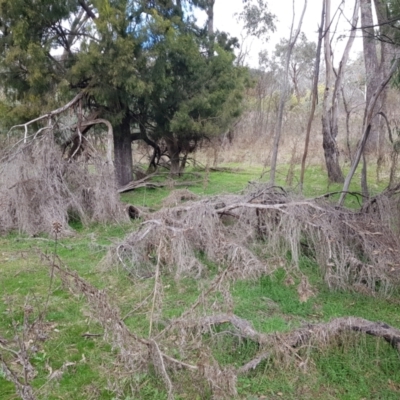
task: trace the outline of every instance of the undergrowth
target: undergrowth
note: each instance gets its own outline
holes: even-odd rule
[[[155,360],[145,367],[127,371],[121,350],[105,334],[108,328],[97,318],[90,301],[57,273],[51,286],[48,306],[45,315],[41,315],[49,290],[52,257],[54,253],[54,239],[44,235],[34,238],[17,234],[0,237],[1,292],[0,311],[3,320],[0,326],[0,351],[5,363],[19,372],[20,366],[13,358],[14,354],[4,349],[18,349],[17,336],[22,337],[35,373],[29,381],[37,398],[106,399],[168,399],[168,386]],[[239,368],[255,358],[264,345],[242,334],[227,321],[190,333],[201,338],[202,342],[189,340],[185,360],[179,344],[183,334],[179,329],[163,339],[162,333],[191,307],[224,269],[199,250],[194,255],[205,266],[201,274],[178,279],[165,263],[161,265],[158,281],[154,274],[137,278],[129,274],[123,266],[116,263],[110,268],[104,266],[104,258],[111,247],[116,246],[139,227],[141,220],[130,224],[81,226],[78,220],[74,225],[74,236],[59,239],[56,252],[58,266],[65,265],[91,286],[101,290],[119,311],[121,319],[129,330],[142,339],[161,337],[162,350],[175,359],[207,368],[215,361],[215,372],[231,368]],[[395,287],[389,297],[361,290],[330,289],[324,281],[323,273],[311,253],[307,256],[301,252],[296,268],[289,251],[279,258],[270,258],[261,252],[257,256],[264,257],[272,272],[229,282],[230,297],[222,290],[214,293],[210,302],[201,303],[200,308],[210,305],[220,311],[226,308],[239,318],[248,321],[259,334],[278,341],[306,324],[326,323],[334,318],[352,316],[385,323],[400,328],[399,295]],[[352,332],[318,344],[300,346],[298,350],[279,351],[259,363],[255,369],[237,376],[237,397],[243,399],[396,399],[400,397],[400,354],[382,339]],[[178,399],[206,399],[217,398],[215,387],[207,383],[208,375],[196,375],[185,369],[169,366],[168,375],[174,385],[174,396]],[[228,192],[242,190],[247,182],[256,178],[260,171],[251,174],[238,171],[230,175],[225,172],[211,173],[210,183],[192,189],[197,194],[218,194],[223,189]],[[126,202],[157,208],[170,190],[142,190],[121,196]],[[15,399],[15,385],[6,379],[6,373],[0,369],[0,399]],[[309,289],[305,300],[299,288],[306,280]],[[153,265],[157,263],[158,251],[148,252]],[[204,308],[197,316],[206,315],[208,310]],[[221,188],[230,176],[232,183]],[[155,298],[153,291],[156,286],[159,292]],[[150,320],[154,325],[149,336]]]

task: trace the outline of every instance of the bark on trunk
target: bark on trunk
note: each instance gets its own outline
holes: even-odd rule
[[[300,17],[296,31],[293,31],[295,15],[294,8],[294,1],[293,4],[293,13],[291,29],[289,41],[286,56],[285,65],[285,69],[281,87],[280,99],[274,140],[273,147],[271,162],[270,179],[270,184],[274,186],[276,170],[278,153],[282,129],[283,115],[284,108],[288,95],[288,89],[289,71],[290,63],[292,52],[297,40],[300,33],[303,20],[304,16],[307,6],[307,0],[304,0],[304,4],[301,16]]]
[[[336,142],[336,137],[332,136],[332,126],[330,105],[329,105],[331,96],[330,93],[332,82],[332,73],[333,69],[331,61],[330,29],[331,25],[331,4],[330,0],[325,0],[325,22],[326,30],[324,40],[324,50],[326,71],[325,82],[325,89],[323,103],[322,125],[323,145],[326,167],[327,167],[328,177],[330,182],[343,182],[343,175],[339,163],[339,153]]]
[[[208,16],[207,25],[207,30],[209,35],[214,35],[214,8],[215,0],[208,0],[207,9],[207,18]]]
[[[301,166],[300,180],[300,184],[301,192],[303,189],[304,178],[306,161],[308,153],[309,144],[312,124],[314,117],[318,95],[318,86],[321,54],[325,16],[325,2],[322,6],[321,16],[321,20],[319,29],[318,34],[318,42],[317,49],[313,82],[312,89],[312,104],[307,126],[306,136],[305,141],[304,149]]]
[[[342,183],[344,179],[339,163],[339,151],[336,140],[338,133],[338,111],[339,95],[343,85],[344,70],[348,61],[350,50],[355,38],[355,30],[358,22],[359,0],[355,2],[352,20],[353,29],[350,35],[336,74],[335,82],[332,95],[331,96],[332,76],[333,67],[331,59],[332,55],[330,32],[331,20],[330,8],[331,4],[330,0],[325,0],[325,5],[326,11],[325,22],[326,30],[324,44],[326,71],[325,91],[324,96],[322,122],[323,145],[328,176],[330,182]]]
[[[171,176],[175,176],[179,175],[181,171],[180,164],[180,154],[181,150],[179,144],[178,144],[176,139],[172,138],[170,138],[166,140],[167,149],[170,157],[170,174]]]
[[[363,50],[366,75],[366,101],[365,114],[372,97],[378,86],[381,79],[377,53],[377,43],[373,26],[374,25],[372,13],[372,4],[371,0],[361,0],[361,22],[363,29]],[[366,150],[371,152],[376,151],[379,141],[379,124],[375,121],[371,121],[371,130],[368,141],[366,144]],[[381,105],[377,102],[377,109]]]
[[[129,117],[127,114],[123,119],[120,124],[115,127],[114,132],[114,158],[115,174],[117,183],[119,187],[123,186],[130,182],[133,177],[132,154],[132,150],[131,146],[132,140],[130,130]]]
[[[329,120],[325,115],[322,119],[323,135],[323,145],[325,161],[327,169],[328,174],[328,178],[330,182],[336,182],[341,183],[344,179],[339,163],[339,152],[336,141],[331,134],[331,130]]]

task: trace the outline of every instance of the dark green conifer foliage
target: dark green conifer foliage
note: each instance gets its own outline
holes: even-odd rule
[[[132,161],[131,144],[133,140],[142,139],[153,144],[162,141],[166,143],[173,165],[172,172],[178,172],[179,154],[205,137],[221,133],[240,112],[241,94],[247,81],[245,70],[235,66],[233,51],[234,41],[223,35],[218,40],[218,32],[211,40],[206,29],[196,26],[193,15],[186,10],[204,6],[199,2],[186,1],[184,8],[181,1],[161,0],[56,0],[39,0],[34,2],[26,0],[0,0],[0,77],[7,102],[11,106],[8,113],[9,123],[31,119],[67,102],[80,91],[85,92],[85,107],[97,110],[97,116],[111,121],[114,128],[114,153],[117,181],[120,186],[132,180]],[[210,55],[210,40],[213,44],[213,51]]]

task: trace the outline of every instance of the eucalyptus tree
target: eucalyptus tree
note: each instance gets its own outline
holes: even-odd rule
[[[13,103],[10,113],[14,120],[26,120],[47,112],[74,96],[80,101],[83,108],[91,111],[90,115],[111,121],[113,128],[114,163],[118,185],[124,185],[132,179],[132,140],[142,139],[154,145],[154,140],[164,138],[174,144],[214,134],[238,114],[240,107],[240,93],[245,81],[244,70],[235,67],[232,47],[216,44],[212,55],[205,51],[209,37],[207,30],[196,25],[192,10],[196,7],[205,7],[202,1],[142,0],[74,0],[60,1],[40,0],[33,2],[26,0],[0,0],[0,73],[7,99]]]
[[[385,91],[392,78],[398,82],[400,74],[400,37],[398,27],[398,23],[400,12],[400,0],[374,0],[375,9],[377,16],[378,24],[374,24],[371,14],[371,0],[361,0],[362,6],[362,28],[364,39],[364,58],[367,71],[367,99],[365,109],[362,135],[360,139],[356,150],[351,168],[345,180],[343,188],[343,192],[338,203],[343,204],[347,192],[355,172],[367,146],[368,140],[372,137],[372,143],[376,142],[376,125],[375,123],[377,115],[385,115],[382,111],[384,107],[385,97]],[[364,158],[364,165],[362,177],[363,190],[367,195],[366,180],[366,164]],[[380,58],[376,57],[377,46],[380,42]]]
[[[275,130],[272,154],[271,160],[270,181],[271,185],[275,183],[275,178],[279,145],[281,136],[283,119],[283,113],[288,94],[288,90],[290,62],[291,62],[293,50],[301,31],[301,28],[304,16],[307,6],[307,0],[304,0],[304,4],[302,12],[298,21],[297,29],[294,29],[295,13],[295,4],[293,0],[293,9],[291,29],[287,47],[285,54],[285,62],[283,75],[281,83],[281,88],[279,105]]]
[[[305,92],[310,86],[309,82],[313,81],[315,66],[316,50],[316,46],[315,42],[309,41],[303,31],[299,36],[299,38],[293,49],[289,64],[289,69],[288,71],[293,91],[298,103],[300,103],[301,99]],[[281,39],[279,43],[276,45],[274,55],[280,60],[280,64],[284,66],[289,43],[287,39]]]
[[[360,4],[359,0],[355,0],[351,24],[352,28],[337,70],[334,70],[332,59],[333,56],[331,36],[331,29],[334,21],[331,17],[331,0],[325,0],[325,22],[324,45],[325,71],[325,89],[323,103],[322,124],[323,144],[325,160],[330,182],[344,182],[344,177],[339,162],[339,152],[337,144],[337,139],[339,128],[338,124],[339,104],[339,98],[343,84],[344,72],[349,58],[349,54],[355,38],[356,28],[358,21],[359,8]]]

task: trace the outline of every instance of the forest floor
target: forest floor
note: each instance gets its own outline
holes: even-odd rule
[[[161,350],[150,351],[153,362],[145,366],[131,366],[133,373],[126,366],[129,356],[140,365],[140,344],[133,344],[131,354],[124,340],[126,331],[132,343],[144,343],[151,347],[169,324],[206,295],[221,272],[221,267],[199,255],[208,268],[199,276],[185,276],[177,278],[167,270],[157,270],[159,274],[139,277],[130,274],[120,265],[109,266],[104,260],[110,248],[117,245],[143,222],[139,219],[127,224],[83,226],[77,221],[70,223],[74,229],[74,236],[56,239],[47,236],[29,237],[15,233],[0,238],[0,356],[0,399],[9,400],[16,398],[16,385],[32,388],[32,399],[188,399],[229,398],[230,375],[258,356],[262,340],[270,340],[273,336],[278,341],[307,324],[324,324],[341,317],[359,317],[373,322],[380,321],[400,330],[400,296],[397,288],[386,296],[364,290],[331,290],[324,281],[320,267],[310,254],[302,253],[295,269],[288,254],[282,254],[269,274],[251,278],[231,280],[228,293],[217,291],[209,305],[230,302],[231,317],[200,332],[201,341],[189,341],[185,360],[178,350],[181,337],[178,329],[173,340],[165,341]],[[237,399],[400,399],[400,353],[383,339],[355,332],[349,332],[315,344],[285,351],[266,357],[255,368],[235,376]],[[230,164],[227,168],[202,172],[202,178],[187,189],[200,196],[212,196],[223,193],[239,193],[254,182],[268,180],[260,167],[245,168]],[[155,189],[143,188],[120,195],[123,202],[158,211],[162,202],[174,189],[172,182],[168,187]],[[308,168],[304,196],[311,197],[341,190],[340,186],[328,185],[323,168]],[[376,194],[385,187],[385,183],[371,178],[370,191]],[[288,168],[282,167],[278,175],[278,184],[286,187]],[[162,352],[167,353],[179,368],[164,367]],[[306,276],[310,294],[305,297],[298,289]],[[351,208],[359,207],[357,196],[348,198],[346,205]],[[110,321],[122,332],[117,340],[110,331]],[[203,378],[194,378],[189,369],[203,369]],[[213,374],[226,374],[226,382],[213,380]],[[106,314],[100,317],[96,313],[101,302]],[[229,322],[232,315],[237,317],[238,325]],[[195,181],[190,174],[180,180]],[[239,323],[250,323],[241,331]],[[290,185],[296,190],[297,184],[294,178]],[[211,358],[217,367],[202,358]],[[218,381],[228,386],[218,388]],[[154,361],[159,353],[161,362]],[[350,190],[358,191],[358,184]],[[156,259],[158,254],[148,254]]]

